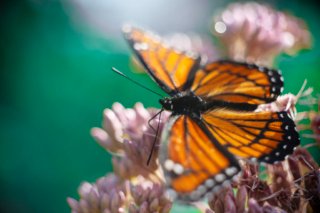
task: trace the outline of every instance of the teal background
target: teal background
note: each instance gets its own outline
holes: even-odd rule
[[[147,75],[130,73],[129,58],[130,52],[121,36],[108,38],[100,36],[91,29],[75,24],[61,1],[7,1],[1,3],[0,24],[1,28],[0,51],[1,62],[0,75],[0,212],[71,212],[65,200],[68,196],[77,197],[77,188],[82,180],[92,181],[112,170],[108,154],[94,142],[89,133],[91,127],[100,126],[103,109],[109,107],[117,100],[129,108],[138,100],[148,106],[159,106],[157,97],[119,77],[110,71],[110,67],[115,66],[134,77],[138,81],[151,88],[159,90]],[[313,35],[313,49],[305,51],[294,57],[280,56],[277,60],[277,66],[282,70],[285,80],[285,92],[297,93],[304,79],[308,79],[308,86],[313,86],[317,94],[320,90],[319,78],[320,74],[319,23],[319,10],[316,4],[311,1],[273,1],[274,6],[289,11],[305,19]],[[203,26],[190,25],[190,29],[206,31],[208,16],[203,15]],[[171,30],[170,20],[164,18],[164,22]],[[315,150],[314,155],[319,159],[319,152]],[[226,2],[220,2],[216,4],[222,7]],[[205,4],[214,5],[205,0]],[[212,14],[215,9],[212,5]]]

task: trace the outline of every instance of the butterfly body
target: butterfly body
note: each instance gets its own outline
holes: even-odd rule
[[[201,113],[205,110],[206,102],[199,97],[191,93],[184,95],[183,95],[179,93],[178,95],[172,97],[166,98],[159,100],[160,103],[165,110],[172,111],[173,115],[187,115],[200,117]]]
[[[280,94],[283,88],[283,82],[281,74],[276,70],[251,64],[231,61],[218,61],[206,64],[200,64],[201,57],[187,52],[179,51],[169,46],[158,36],[150,32],[131,27],[124,27],[124,33],[125,37],[150,76],[170,97],[159,100],[162,108],[172,112],[166,127],[161,136],[161,145],[159,153],[159,158],[166,180],[168,190],[172,196],[182,201],[196,201],[202,198],[208,193],[217,192],[219,188],[232,180],[241,170],[237,158],[248,159],[253,159],[270,164],[284,160],[287,155],[292,153],[295,147],[299,145],[300,140],[293,121],[286,112],[254,112],[258,105],[273,102]]]

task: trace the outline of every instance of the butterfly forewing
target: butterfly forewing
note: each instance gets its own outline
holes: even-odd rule
[[[165,174],[169,180],[169,185],[171,192],[181,200],[188,201],[195,201],[205,196],[209,192],[215,191],[225,182],[230,181],[240,170],[237,162],[233,156],[226,152],[220,144],[215,142],[215,140],[209,132],[205,130],[200,121],[197,121],[187,116],[179,116],[174,119],[172,117],[168,132],[164,132],[165,136],[162,137],[161,152],[160,156]]]
[[[242,158],[254,158],[267,163],[275,163],[273,162],[284,160],[285,156],[292,153],[294,149],[300,142],[299,136],[295,128],[295,124],[288,116],[286,112],[238,112],[222,109],[215,110],[209,111],[202,115],[202,119],[216,140],[222,145],[231,153]]]
[[[138,56],[148,72],[153,78],[160,86],[163,90],[169,94],[173,95],[186,88],[191,82],[195,72],[198,70],[200,62],[200,57],[194,54],[185,52],[179,51],[174,48],[167,45],[165,43],[160,37],[150,32],[146,32],[136,28],[128,27],[124,27],[124,33],[126,38],[131,46]]]
[[[194,81],[191,90],[197,95],[208,101],[216,100],[234,103],[247,103],[253,105],[257,105],[274,101],[280,93],[283,87],[283,83],[281,75],[275,70],[257,66],[255,65],[235,62],[227,61],[220,61],[208,64],[196,73]]]

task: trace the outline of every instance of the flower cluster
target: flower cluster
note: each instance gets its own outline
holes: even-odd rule
[[[310,122],[307,124],[302,124],[302,122],[298,124],[298,128],[301,130],[312,130],[312,134],[303,134],[304,137],[314,139],[319,147],[320,147],[320,98],[317,99],[310,96],[309,97],[309,98],[305,100],[301,101],[301,104],[308,105],[311,109],[311,110],[303,112],[298,113],[297,116],[299,121],[304,121],[306,120]],[[313,105],[315,105],[316,102],[317,104],[317,109],[315,110],[312,109]]]
[[[239,180],[233,183],[233,188],[224,188],[223,191],[209,200],[210,208],[206,211],[218,213],[227,212],[247,212],[251,213],[274,212],[306,212],[306,208],[311,208],[315,212],[319,212],[320,187],[320,174],[319,167],[305,148],[298,148],[289,158],[282,162],[264,167],[264,170],[260,171],[257,164],[246,162],[243,165],[243,171]]]
[[[124,212],[137,213],[160,212],[165,213],[170,211],[172,203],[164,196],[163,187],[159,184],[140,178],[139,182],[145,184],[138,184],[134,185],[127,180],[123,181],[114,174],[110,174],[97,180],[96,183],[92,184],[85,182],[79,187],[80,200],[78,201],[72,198],[68,198],[67,201],[72,209],[72,212],[79,213],[101,213],[99,212],[108,213],[118,213]]]
[[[274,58],[282,52],[293,54],[301,49],[310,47],[311,43],[310,38],[310,34],[306,27],[305,23],[301,20],[291,15],[277,11],[266,5],[262,5],[254,2],[243,3],[235,3],[230,5],[217,16],[215,16],[212,26],[212,32],[219,38],[226,48],[227,56],[238,61],[244,61],[252,63],[271,66],[273,63]]]
[[[168,212],[171,208],[172,202],[165,197],[163,181],[163,177],[159,170],[157,157],[159,138],[155,131],[157,128],[161,131],[168,116],[168,112],[162,112],[160,120],[154,118],[157,112],[157,109],[145,109],[141,103],[137,103],[133,109],[126,109],[120,103],[115,103],[112,109],[106,109],[103,114],[103,128],[93,128],[91,134],[102,147],[113,154],[112,160],[114,172],[99,179],[93,184],[85,182],[79,188],[80,201],[68,197],[68,202],[73,212],[83,213],[84,212],[129,212],[133,213],[162,212]],[[147,165],[148,158],[152,149],[153,151],[149,165]]]
[[[133,109],[125,109],[120,103],[115,103],[112,109],[107,109],[104,111],[103,128],[93,128],[91,132],[96,141],[109,152],[115,154],[112,160],[115,172],[118,176],[124,179],[129,179],[136,176],[141,175],[147,178],[159,179],[157,174],[158,170],[158,164],[157,160],[158,146],[152,147],[153,143],[158,144],[160,135],[159,133],[155,139],[157,127],[161,131],[168,116],[168,112],[163,112],[161,115],[161,119],[159,122],[158,118],[154,118],[158,110],[154,109],[145,109],[141,103],[136,104]],[[148,166],[147,164],[148,158],[150,154],[150,150],[153,150],[152,157]]]

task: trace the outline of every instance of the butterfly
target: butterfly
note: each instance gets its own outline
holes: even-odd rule
[[[213,192],[217,192],[221,187],[229,183],[241,170],[237,158],[252,159],[271,164],[283,160],[287,155],[291,154],[300,141],[295,125],[286,112],[254,112],[258,105],[275,101],[282,91],[283,87],[283,78],[277,70],[250,64],[224,60],[203,64],[199,55],[191,52],[181,51],[167,45],[161,37],[151,32],[130,26],[126,26],[123,31],[126,39],[150,76],[169,96],[160,100],[163,109],[173,112],[161,136],[161,145],[159,157],[165,176],[169,194],[174,198],[187,202],[196,201]]]

